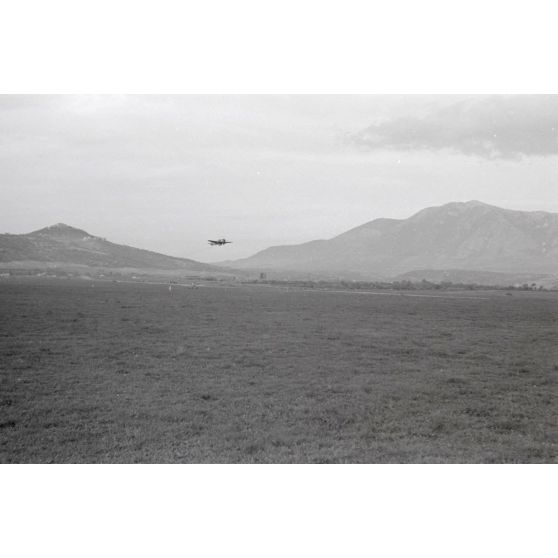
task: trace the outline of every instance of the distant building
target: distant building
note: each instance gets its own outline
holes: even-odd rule
[[[267,277],[266,273],[262,272],[260,274],[260,280],[266,280],[267,278]]]

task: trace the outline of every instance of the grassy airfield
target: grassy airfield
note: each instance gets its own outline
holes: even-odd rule
[[[0,462],[71,463],[132,462],[286,462],[291,463],[556,462],[557,450],[556,382],[558,375],[558,292],[449,292],[437,294],[363,293],[250,286],[205,286],[195,289],[169,285],[33,278],[1,280],[0,286]]]

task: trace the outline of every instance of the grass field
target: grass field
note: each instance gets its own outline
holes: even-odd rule
[[[156,285],[70,280],[10,279],[0,281],[0,462],[28,462],[351,462],[557,462],[556,380],[558,376],[558,293],[444,293],[442,297],[392,296],[250,287],[205,287],[194,289]]]

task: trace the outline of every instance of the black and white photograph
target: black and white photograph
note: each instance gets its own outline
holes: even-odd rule
[[[2,462],[23,463],[554,463],[558,440],[555,393],[558,370],[558,95],[213,95],[47,96],[7,95],[0,98],[2,157],[2,221],[6,232],[0,236],[2,317]]]
[[[101,0],[97,3],[24,0],[3,6],[0,33],[0,553],[12,557],[232,556],[253,557],[544,557],[553,555],[558,446],[558,107],[556,15],[545,0],[459,3],[438,0],[378,2],[211,0],[204,2]]]

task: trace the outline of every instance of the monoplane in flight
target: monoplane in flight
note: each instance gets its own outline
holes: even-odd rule
[[[208,240],[208,243],[212,246],[222,246],[229,243],[233,243],[230,241],[228,241],[224,238],[216,240]]]

